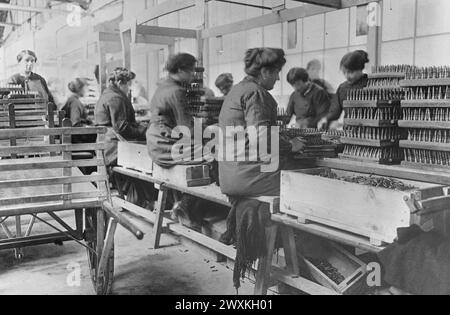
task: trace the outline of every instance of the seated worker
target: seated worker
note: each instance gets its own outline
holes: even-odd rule
[[[348,91],[352,89],[360,89],[368,86],[368,76],[363,71],[369,60],[367,52],[358,49],[357,51],[351,52],[345,55],[341,61],[340,68],[347,80],[339,86],[336,97],[333,98],[330,109],[327,115],[319,121],[317,128],[321,130],[328,128],[333,121],[339,120],[343,112],[343,103],[347,98]]]
[[[68,84],[68,88],[72,94],[68,99],[66,103],[62,109],[65,113],[65,117],[71,120],[73,127],[79,127],[92,126],[93,122],[88,118],[88,112],[85,105],[81,102],[80,98],[84,97],[87,94],[88,90],[87,82],[84,79],[77,78]],[[77,136],[73,136],[72,139],[73,143],[92,143],[96,141],[96,135],[79,135]]]
[[[168,72],[168,77],[160,82],[150,103],[151,119],[147,134],[147,145],[149,154],[152,159],[158,166],[168,168],[178,165],[197,165],[203,163],[196,161],[182,160],[175,158],[172,153],[175,145],[180,141],[181,137],[173,137],[172,133],[175,127],[186,127],[193,131],[194,121],[193,117],[188,115],[186,108],[188,103],[185,85],[189,84],[194,80],[195,66],[197,62],[196,58],[189,54],[181,53],[170,57],[165,68]],[[173,218],[175,219],[180,215],[189,218],[194,225],[193,228],[198,228],[199,223],[199,214],[192,211],[193,205],[196,199],[185,194],[180,203],[176,204],[173,209]]]
[[[303,129],[316,128],[319,121],[326,116],[330,107],[330,100],[327,92],[317,85],[309,80],[308,72],[304,69],[300,68],[292,68],[287,75],[287,80],[296,91],[291,96],[287,108],[287,116],[291,119],[295,113],[296,119],[296,127]]]
[[[106,136],[107,148],[105,153],[108,166],[117,166],[117,149],[118,143],[122,138],[127,141],[145,141],[145,136],[147,129],[146,125],[137,123],[135,117],[135,112],[130,100],[127,96],[129,92],[131,81],[135,78],[135,74],[124,68],[119,67],[113,71],[109,78],[109,84],[101,96],[95,107],[95,122],[96,126],[104,126],[108,128]]]
[[[147,125],[136,122],[135,112],[130,99],[128,96],[132,80],[135,78],[135,74],[127,69],[119,67],[114,70],[109,77],[109,81],[108,86],[103,93],[97,103],[95,109],[95,122],[96,126],[103,126],[107,127],[107,132],[105,136],[106,148],[105,152],[106,162],[109,169],[117,165],[118,153],[118,141],[145,141],[146,137]],[[153,204],[151,204],[156,198],[156,192],[148,189],[144,189],[145,184],[137,180],[125,180],[125,182],[119,182],[119,177],[114,177],[119,190],[126,193],[127,201],[139,206],[148,208],[152,210]]]
[[[33,72],[35,65],[37,61],[37,56],[33,51],[27,50],[22,50],[17,56],[17,60],[20,65],[22,72],[16,74],[9,78],[8,84],[17,84],[22,86],[26,91],[35,92],[37,93],[38,97],[44,99],[53,104],[55,104],[55,101],[48,87],[47,83],[45,79],[39,75]],[[56,104],[54,108],[56,111]]]
[[[265,226],[270,220],[270,211],[268,205],[246,198],[265,196],[280,196],[281,170],[287,166],[288,159],[284,158],[304,150],[305,145],[301,140],[295,139],[290,142],[283,138],[279,138],[279,148],[270,154],[277,154],[273,159],[280,158],[280,163],[275,171],[263,170],[263,166],[267,164],[262,155],[258,152],[258,161],[236,161],[236,153],[233,161],[219,161],[220,186],[223,193],[229,197],[233,207],[228,218],[227,231],[222,237],[221,241],[227,244],[237,243],[237,250],[236,265],[234,271],[234,284],[237,289],[240,285],[240,278],[255,261],[265,255]],[[254,48],[247,51],[245,57],[245,71],[248,76],[241,82],[233,87],[225,99],[219,118],[219,124],[224,134],[227,128],[240,126],[244,128],[255,127],[260,130],[277,126],[277,103],[269,91],[273,89],[276,83],[280,79],[279,74],[286,62],[284,51],[280,49],[266,48]],[[227,134],[224,144],[230,141],[234,144],[235,134]],[[251,141],[245,141],[245,151],[251,154],[250,149]],[[264,138],[261,130],[258,139]],[[227,145],[226,150],[235,145]],[[272,143],[272,137],[267,141]]]
[[[217,87],[224,96],[227,96],[228,94],[231,90],[233,86],[234,82],[234,81],[233,77],[231,73],[223,73],[218,76],[215,82],[216,87]]]

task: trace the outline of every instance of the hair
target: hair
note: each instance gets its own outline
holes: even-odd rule
[[[281,70],[286,63],[285,53],[282,49],[270,48],[255,48],[247,50],[244,61],[245,63],[245,71],[248,75],[256,77],[260,74],[261,69],[266,68],[273,70]]]
[[[318,59],[314,59],[310,61],[309,61],[307,65],[307,68],[305,69],[309,70],[315,66],[321,67],[321,63]]]
[[[72,93],[79,94],[82,90],[87,84],[87,83],[84,79],[78,78],[75,79],[68,84],[68,88]]]
[[[346,69],[350,71],[359,71],[364,69],[366,64],[369,62],[369,58],[368,53],[362,50],[356,50],[358,51],[351,52],[346,54],[342,59],[340,65],[340,67]]]
[[[232,85],[234,83],[234,79],[232,74],[230,73],[223,73],[218,76],[215,82],[216,87],[219,88],[225,85],[230,84]]]
[[[20,63],[23,59],[25,55],[29,55],[35,58],[35,61],[37,61],[37,57],[35,53],[36,52],[34,52],[30,50],[23,50],[17,55],[16,59],[17,58],[18,63]]]
[[[124,84],[135,79],[136,77],[135,73],[132,72],[127,69],[122,67],[118,67],[109,75],[109,79],[108,80],[110,84],[116,85],[119,83]]]
[[[170,56],[167,62],[166,66],[166,70],[171,74],[175,74],[179,72],[179,70],[185,71],[188,70],[195,68],[197,61],[195,57],[189,54],[185,53],[181,53],[174,55]]]
[[[301,81],[305,82],[309,81],[309,75],[305,68],[291,68],[287,75],[287,80],[289,84],[294,85],[296,82]]]

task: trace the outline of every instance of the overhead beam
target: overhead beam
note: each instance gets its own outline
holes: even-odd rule
[[[43,7],[39,7],[25,6],[15,5],[4,3],[0,3],[0,11],[22,11],[27,12],[46,13],[50,13],[67,14],[71,12],[67,10],[58,9],[55,9]]]
[[[136,25],[136,34],[146,35],[163,36],[173,38],[196,38],[197,34],[197,30],[185,29],[173,28],[153,26],[141,25]]]
[[[7,27],[9,26],[14,27],[18,27],[22,25],[20,24],[10,23],[4,22],[0,22],[0,26]]]
[[[293,0],[295,1],[304,3],[317,5],[334,8],[336,9],[340,9],[342,6],[341,0]]]
[[[133,24],[140,25],[169,14],[193,7],[196,5],[196,0],[169,0],[171,1],[166,1],[158,5],[144,11],[139,15],[137,16],[135,20],[129,21],[125,21],[121,23],[121,32],[125,32],[133,27]]]
[[[271,25],[285,22],[320,14],[330,12],[336,10],[332,8],[309,5],[304,5],[306,6],[283,10],[279,12],[272,13],[234,23],[228,24],[206,29],[202,33],[202,37],[205,39],[244,31],[252,29]]]

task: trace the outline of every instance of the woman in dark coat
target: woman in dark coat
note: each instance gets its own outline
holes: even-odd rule
[[[179,137],[175,138],[172,137],[172,132],[175,127],[180,126],[193,130],[194,120],[186,111],[187,103],[187,92],[186,87],[194,78],[194,71],[197,60],[189,54],[178,54],[170,58],[166,67],[169,73],[168,77],[160,82],[150,104],[151,119],[149,128],[147,132],[147,143],[149,154],[155,164],[164,167],[170,167],[175,165],[184,164],[182,161],[174,160],[172,153],[173,146],[181,139]],[[190,165],[189,161],[185,161]]]
[[[65,117],[69,119],[72,123],[72,127],[81,127],[92,126],[93,122],[88,118],[88,112],[85,105],[81,102],[80,98],[84,97],[86,94],[87,85],[86,81],[79,78],[77,78],[68,84],[68,87],[72,94],[68,99],[66,103],[62,109],[65,113]],[[96,141],[96,135],[79,135],[77,136],[73,136],[72,139],[73,143],[92,143]]]
[[[136,122],[135,113],[134,109],[128,95],[132,80],[135,78],[135,74],[124,68],[116,68],[109,78],[109,86],[104,91],[96,105],[95,110],[95,125],[109,127],[105,137],[106,139],[107,147],[105,152],[107,165],[112,166],[117,165],[117,155],[118,143],[122,137],[127,141],[145,141],[145,137],[147,126]]]
[[[228,195],[233,206],[227,221],[227,231],[222,237],[221,241],[228,244],[237,243],[237,250],[236,263],[234,271],[234,283],[237,289],[240,285],[240,279],[257,259],[264,257],[265,253],[265,226],[270,222],[270,211],[268,205],[247,197],[272,196],[280,196],[280,174],[285,162],[282,156],[288,156],[292,153],[297,153],[303,150],[305,144],[297,139],[291,142],[280,137],[279,142],[279,152],[271,152],[272,156],[279,153],[280,163],[278,168],[270,172],[263,172],[264,161],[262,157],[258,155],[258,162],[252,161],[219,161],[219,172],[221,189],[224,194]],[[277,103],[269,92],[280,78],[279,74],[286,62],[284,51],[280,49],[261,48],[247,50],[245,58],[245,71],[248,76],[241,82],[233,87],[230,93],[226,96],[219,119],[219,124],[224,135],[226,135],[226,128],[240,126],[246,129],[250,127],[277,127]],[[245,152],[250,152],[250,141],[245,141]],[[225,140],[234,140],[234,135],[228,135]],[[232,146],[227,145],[225,151]],[[272,137],[269,142],[273,141]]]
[[[169,58],[166,68],[169,74],[167,78],[160,82],[150,104],[151,119],[149,128],[147,132],[147,145],[149,154],[154,163],[162,167],[168,168],[178,165],[191,165],[202,164],[202,161],[196,161],[192,158],[196,150],[202,151],[202,146],[196,147],[192,145],[193,141],[191,141],[191,154],[183,153],[186,155],[176,157],[172,154],[182,137],[173,137],[172,133],[176,127],[182,127],[189,131],[190,135],[193,135],[194,122],[193,117],[187,114],[186,108],[188,103],[186,86],[192,82],[194,78],[194,72],[197,61],[192,55],[182,53],[173,56]],[[174,205],[173,210],[173,220],[179,216],[188,217],[192,224],[192,228],[199,228],[201,216],[195,205],[197,200],[190,196],[184,195],[180,202]]]
[[[44,99],[51,103],[55,104],[54,98],[49,90],[47,83],[45,79],[39,75],[33,72],[34,67],[37,61],[37,56],[33,51],[27,50],[22,50],[17,56],[17,60],[23,69],[21,73],[18,73],[14,75],[8,80],[8,84],[17,84],[22,86],[25,90],[30,91],[36,92],[40,98]]]
[[[363,71],[369,60],[367,52],[358,49],[357,51],[351,52],[345,55],[341,61],[340,67],[345,76],[347,81],[340,85],[334,98],[331,104],[330,110],[327,116],[322,119],[318,124],[318,130],[327,129],[331,122],[339,120],[343,111],[343,103],[347,98],[348,91],[352,89],[359,89],[367,87],[368,81],[368,76]]]

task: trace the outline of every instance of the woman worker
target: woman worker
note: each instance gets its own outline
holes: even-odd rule
[[[88,86],[86,81],[77,77],[76,79],[69,83],[68,86],[69,91],[72,93],[66,102],[62,109],[65,113],[65,117],[71,121],[73,127],[81,127],[92,126],[93,122],[88,118],[88,112],[85,105],[81,102],[80,98],[84,97],[87,94]],[[78,135],[72,137],[73,143],[95,143],[96,139],[96,135]]]
[[[23,71],[14,75],[8,80],[8,84],[16,84],[20,85],[27,91],[37,92],[38,97],[46,100],[51,103],[55,104],[54,99],[52,95],[49,90],[47,83],[45,79],[39,75],[33,72],[37,59],[36,55],[33,51],[27,50],[22,50],[17,56],[17,60],[20,65]],[[56,104],[55,107],[56,110]]]
[[[365,66],[369,61],[367,52],[358,49],[357,51],[351,52],[345,55],[341,61],[340,67],[347,80],[339,86],[337,93],[331,104],[330,110],[326,117],[320,120],[318,124],[318,129],[320,130],[328,128],[331,122],[338,120],[341,116],[343,111],[343,103],[347,98],[348,91],[352,89],[359,89],[367,87],[368,82],[368,78],[367,74],[363,73]]]
[[[117,165],[117,156],[118,142],[122,139],[129,141],[145,141],[145,137],[147,126],[136,122],[134,109],[128,96],[132,80],[135,78],[135,74],[124,68],[119,67],[113,71],[109,78],[109,85],[104,91],[96,105],[95,110],[95,125],[108,127],[108,131],[106,135],[107,148],[105,153],[108,167]]]
[[[219,173],[222,192],[228,195],[233,206],[228,219],[227,231],[222,238],[223,243],[233,244],[235,238],[237,245],[236,267],[234,274],[234,281],[236,288],[240,286],[239,277],[259,258],[263,257],[265,253],[265,226],[270,218],[269,206],[258,201],[245,199],[249,197],[272,196],[280,196],[280,172],[286,165],[286,161],[282,157],[301,152],[304,148],[304,143],[297,138],[291,142],[279,137],[279,149],[280,165],[275,171],[265,172],[262,167],[264,163],[258,153],[258,162],[252,161],[219,161]],[[245,71],[248,76],[241,82],[233,87],[225,99],[219,118],[219,124],[225,136],[228,127],[242,127],[246,129],[250,127],[277,127],[277,103],[269,92],[280,78],[279,74],[286,62],[284,51],[280,49],[264,48],[256,48],[247,50],[245,57]],[[245,151],[250,152],[250,141],[245,141]],[[234,140],[235,136],[231,134],[227,136]],[[224,149],[227,150],[232,146],[228,145]],[[271,152],[272,156],[279,152]]]
[[[147,134],[147,140],[148,152],[154,163],[162,167],[168,168],[178,165],[191,165],[200,164],[203,162],[189,161],[189,157],[182,159],[175,158],[172,154],[172,150],[176,144],[180,141],[181,137],[174,137],[172,133],[175,127],[186,127],[192,132],[194,124],[193,117],[189,116],[186,111],[187,103],[186,86],[193,81],[195,72],[196,58],[189,54],[181,53],[170,57],[167,63],[166,68],[169,74],[167,78],[161,81],[151,101],[150,106],[151,117],[150,124]],[[184,195],[181,201],[173,207],[173,215],[174,218],[180,215],[188,217],[194,225],[194,227],[198,226],[199,213],[192,212],[193,204],[197,199]],[[196,148],[200,150],[203,148]]]

